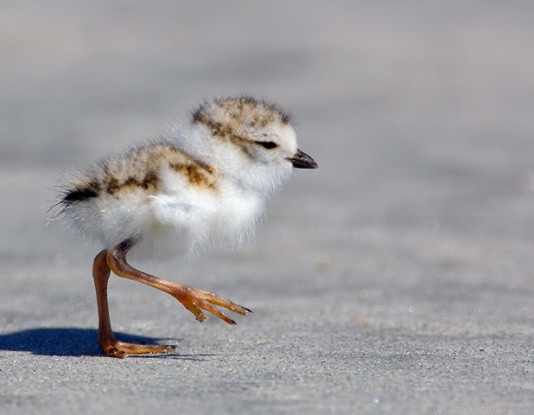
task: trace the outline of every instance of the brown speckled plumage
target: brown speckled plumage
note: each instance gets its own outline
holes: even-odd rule
[[[113,196],[118,196],[122,193],[138,189],[143,191],[148,195],[155,194],[161,190],[161,173],[163,168],[168,168],[188,179],[191,185],[201,188],[216,189],[216,168],[203,163],[182,152],[171,143],[162,141],[158,143],[152,143],[145,146],[138,146],[121,155],[104,160],[94,169],[71,181],[70,186],[65,192],[65,196],[62,200],[64,204],[69,204],[98,196],[103,193]]]
[[[247,96],[237,98],[211,101],[203,104],[193,113],[192,119],[194,123],[202,124],[209,128],[213,135],[215,137],[237,143],[241,141],[251,141],[249,135],[250,131],[257,130],[264,128],[269,124],[276,123],[283,125],[288,125],[290,120],[289,115],[273,104]]]

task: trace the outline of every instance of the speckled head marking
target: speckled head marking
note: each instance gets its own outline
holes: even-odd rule
[[[192,121],[195,124],[201,124],[209,128],[214,137],[227,141],[238,143],[244,141],[250,141],[249,137],[251,132],[260,130],[266,127],[270,124],[276,123],[282,125],[287,125],[290,121],[289,115],[274,104],[248,96],[243,96],[238,98],[234,98],[216,99],[202,104],[197,110],[193,112]]]

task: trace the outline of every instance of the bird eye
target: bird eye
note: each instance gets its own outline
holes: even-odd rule
[[[277,147],[279,145],[272,141],[267,141],[263,142],[259,142],[257,143],[266,149],[273,149]]]

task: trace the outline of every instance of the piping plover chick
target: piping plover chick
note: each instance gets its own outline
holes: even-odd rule
[[[132,354],[172,353],[174,346],[137,344],[118,341],[112,332],[107,301],[107,286],[110,273],[146,284],[169,294],[182,303],[200,321],[205,320],[204,310],[230,324],[236,323],[216,307],[222,307],[244,316],[250,310],[218,295],[190,286],[176,284],[135,269],[126,260],[127,253],[149,256],[155,254],[179,254],[226,242],[238,242],[252,232],[267,199],[290,175],[293,168],[317,168],[316,161],[297,148],[295,132],[287,115],[274,105],[251,97],[207,100],[194,111],[189,124],[174,130],[167,139],[135,147],[122,154],[108,157],[91,169],[66,183],[60,202],[60,214],[69,220],[79,232],[100,242],[102,249],[94,259],[93,270],[99,317],[99,343],[109,356],[122,357]]]

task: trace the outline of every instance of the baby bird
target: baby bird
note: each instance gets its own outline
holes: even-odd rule
[[[169,282],[134,268],[125,260],[128,252],[142,256],[180,254],[223,243],[238,242],[253,231],[267,198],[290,176],[293,168],[317,168],[316,161],[297,148],[296,135],[287,114],[271,103],[244,96],[236,98],[213,99],[205,102],[194,111],[189,124],[172,132],[169,138],[133,148],[123,154],[111,156],[64,185],[65,190],[60,200],[60,214],[70,221],[80,232],[100,242],[103,249],[94,258],[93,271],[99,318],[99,342],[107,355],[122,358],[128,355],[171,353],[176,347],[168,345],[151,345],[128,343],[117,340],[112,332],[107,299],[107,285],[111,270],[118,276],[137,281],[168,293],[180,302],[202,322],[206,318],[202,310],[209,312],[229,324],[236,324],[218,306],[245,316],[250,310],[216,294],[193,287]]]

